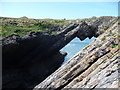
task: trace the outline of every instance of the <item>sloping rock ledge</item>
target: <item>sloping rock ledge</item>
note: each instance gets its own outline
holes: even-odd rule
[[[41,88],[56,88],[61,89],[65,87],[71,87],[75,85],[77,84],[76,82],[74,85],[74,81],[72,81],[84,72],[89,69],[90,66],[94,64],[97,60],[105,55],[111,51],[118,52],[113,50],[116,48],[107,48],[114,44],[114,47],[119,44],[117,43],[115,38],[111,38],[111,36],[109,41],[105,38],[107,42],[103,42],[98,40],[98,42],[92,43],[90,48],[85,50],[81,51],[82,53],[73,58],[67,63],[61,67],[60,66],[63,61],[66,54],[67,53],[62,53],[58,51],[70,42],[70,41],[76,37],[80,38],[80,40],[84,40],[85,38],[98,37],[98,38],[103,35],[105,36],[104,34],[105,30],[100,28],[104,25],[108,27],[109,29],[111,26],[111,24],[114,18],[112,17],[104,17],[91,23],[85,22],[73,23],[71,24],[59,33],[55,35],[50,35],[45,33],[37,32],[32,32],[27,35],[23,37],[16,35],[12,35],[2,39],[2,45],[3,71],[3,88],[32,88],[39,83],[42,82],[40,85],[36,86],[36,89]],[[59,67],[60,67],[55,73],[54,71]],[[43,81],[48,75],[49,77],[44,81]],[[112,32],[117,29],[114,28]],[[88,73],[84,76],[85,78],[88,74]],[[99,49],[98,46],[102,46]],[[49,76],[52,72],[53,74]],[[70,83],[71,81],[72,85]]]
[[[91,90],[97,88],[108,88],[108,89],[112,88],[116,88],[116,90],[119,86],[120,77],[119,79],[120,68],[120,64],[119,59],[120,61],[119,48],[119,41],[118,37],[120,36],[118,32],[118,24],[117,22],[109,28],[94,41],[91,43],[81,51],[78,53],[65,64],[58,69],[52,74],[48,77],[42,82],[33,89],[35,90],[39,90],[42,88],[54,89],[63,90],[67,88],[90,88]]]

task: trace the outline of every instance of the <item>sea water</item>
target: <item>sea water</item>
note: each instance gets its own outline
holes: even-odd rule
[[[71,58],[77,53],[85,47],[91,42],[96,39],[94,37],[90,39],[86,38],[86,39],[82,41],[78,38],[74,38],[73,40],[60,50],[61,51],[67,52],[67,54],[63,63],[63,64],[69,60]]]

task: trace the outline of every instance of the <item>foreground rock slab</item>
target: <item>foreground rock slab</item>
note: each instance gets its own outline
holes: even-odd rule
[[[92,88],[90,89],[99,88],[118,88],[119,79],[118,75],[119,75],[120,66],[119,59],[120,61],[119,48],[119,42],[118,37],[120,36],[118,32],[118,24],[117,22],[109,28],[94,41],[91,43],[67,62],[48,77],[42,82],[33,89],[35,90],[39,90],[42,88],[46,88],[50,89],[51,88],[55,89],[74,88]]]
[[[86,38],[97,37],[101,35],[107,30],[105,27],[109,28],[116,22],[117,18],[109,16],[110,17],[104,17],[96,18],[96,20],[90,20],[90,22],[86,21],[75,22],[70,24],[66,27],[62,29],[59,33],[55,34],[51,34],[40,32],[30,32],[28,35],[24,36],[15,35],[11,35],[2,39],[2,55],[3,63],[2,61],[3,77],[3,88],[32,88],[43,81],[46,78],[57,69],[58,69],[55,74],[52,75],[54,76],[50,76],[49,82],[45,80],[45,83],[43,83],[42,87],[49,87],[62,88],[69,84],[72,80],[85,71],[94,63],[100,58],[110,52],[111,49],[107,47],[110,47],[113,43],[113,47],[115,47],[114,42],[115,38],[111,38],[107,42],[107,38],[99,39],[102,41],[96,40],[99,42],[92,43],[90,48],[87,49],[82,51],[81,54],[78,55],[71,60],[66,64],[61,67],[60,67],[63,61],[66,54],[67,53],[61,53],[60,50],[62,48],[66,45],[73,39],[77,36],[80,40],[84,40]],[[116,29],[114,28],[116,27],[112,27],[115,29],[110,29],[112,30]],[[102,46],[103,47],[99,48],[98,47]]]

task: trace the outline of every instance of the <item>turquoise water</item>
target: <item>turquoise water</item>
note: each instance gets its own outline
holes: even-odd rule
[[[86,39],[82,41],[81,42],[79,38],[74,38],[73,40],[60,50],[61,51],[67,52],[67,56],[66,56],[64,61],[63,64],[69,60],[71,58],[77,53],[85,47],[91,42],[96,39],[94,37],[90,39],[86,38]]]

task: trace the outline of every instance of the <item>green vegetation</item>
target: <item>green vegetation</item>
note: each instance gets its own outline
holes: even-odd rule
[[[87,46],[82,50],[85,50],[89,48],[91,46],[89,45]]]
[[[120,35],[116,36],[119,38],[120,38]]]
[[[106,63],[108,61],[102,61],[102,63]]]
[[[117,65],[120,66],[120,63]]]
[[[56,34],[58,33],[53,31],[51,34]]]
[[[110,35],[115,37],[118,36],[114,33],[113,33]]]
[[[109,28],[106,26],[101,27],[105,30],[107,30]]]
[[[45,19],[30,19],[25,16],[24,17],[18,18],[6,18],[2,17],[0,18],[1,20],[0,24],[2,27],[2,31],[0,31],[0,36],[5,37],[10,36],[8,35],[14,34],[22,36],[27,34],[29,32],[35,31],[46,32],[50,34],[56,34],[57,31],[55,31],[56,29],[56,27],[63,27],[63,25],[67,24],[68,21],[66,20],[61,20]]]
[[[117,52],[110,57],[111,60],[114,56],[115,56],[120,53],[119,51]]]
[[[97,46],[99,47],[103,46],[101,45],[101,44]]]
[[[102,41],[106,40],[106,38],[105,36],[101,39]]]
[[[65,20],[55,20],[55,23],[65,23]]]
[[[112,33],[111,29],[110,32],[107,36],[119,37],[120,37],[120,35],[117,34],[117,31],[116,33]]]
[[[114,48],[118,46],[119,45],[113,45],[110,47]]]
[[[40,27],[36,25],[32,26],[31,27],[26,25],[24,26],[19,26],[12,24],[3,24],[2,27],[2,36],[5,37],[12,34],[24,35],[28,33],[28,32],[35,31],[41,31],[43,27],[43,26]]]
[[[5,37],[10,36],[8,35],[14,34],[21,35],[21,36],[25,35],[29,32],[35,31],[44,32],[51,34],[57,34],[58,30],[57,32],[56,27],[58,27],[62,28],[64,26],[70,25],[67,23],[76,22],[77,20],[81,22],[82,22],[86,21],[84,22],[88,22],[92,24],[93,22],[93,21],[97,20],[98,21],[103,18],[105,17],[100,17],[98,18],[94,16],[90,18],[80,19],[80,20],[78,19],[74,20],[76,19],[72,20],[66,20],[65,18],[63,19],[52,19],[48,18],[44,19],[32,19],[25,16],[18,18],[14,18],[0,17],[0,25],[2,28],[0,32],[0,36]],[[106,28],[108,27],[104,26],[103,25],[104,29],[108,29]],[[101,40],[105,40],[106,39],[105,37]]]
[[[24,16],[19,18],[23,19],[28,19],[28,17]]]

